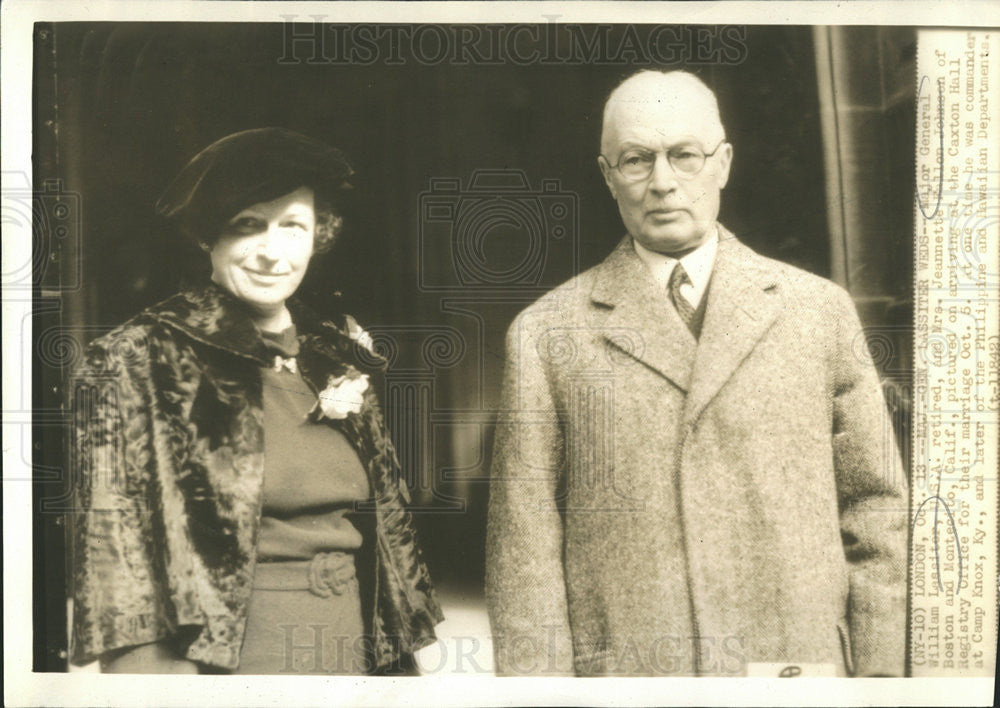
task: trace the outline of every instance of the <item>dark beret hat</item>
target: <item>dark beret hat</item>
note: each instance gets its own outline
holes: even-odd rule
[[[330,198],[339,190],[350,188],[347,179],[354,171],[341,151],[311,138],[283,128],[268,127],[243,131],[222,138],[202,150],[182,169],[157,202],[156,212],[165,217],[178,220],[182,228],[190,234],[202,238],[213,236],[227,220],[243,209],[253,204],[274,199],[304,186],[308,186]]]

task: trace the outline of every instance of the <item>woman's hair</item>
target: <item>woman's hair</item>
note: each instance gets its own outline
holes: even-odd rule
[[[315,228],[313,254],[326,252],[331,249],[343,228],[343,218],[331,200],[327,198],[318,191],[314,196]]]

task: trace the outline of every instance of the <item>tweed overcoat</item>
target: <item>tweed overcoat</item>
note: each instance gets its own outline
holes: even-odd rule
[[[265,446],[261,367],[269,363],[263,340],[240,302],[211,283],[179,293],[91,343],[74,383],[74,425],[76,430],[72,464],[78,484],[77,507],[73,516],[74,600],[71,660],[86,664],[109,650],[162,640],[175,642],[183,656],[216,669],[233,669],[238,665],[255,565],[261,512]],[[372,385],[360,411],[340,420],[323,420],[345,433],[368,473],[373,498],[359,513],[373,530],[362,552],[371,558],[370,596],[366,600],[374,668],[383,667],[435,640],[433,627],[442,617],[405,505],[407,493]],[[356,342],[359,328],[349,315],[323,322],[304,307],[288,301],[301,346],[297,360],[304,379],[318,392],[350,367],[377,377],[385,361]],[[367,560],[359,558],[359,575]]]
[[[813,665],[845,675],[901,674],[905,658],[906,483],[880,386],[853,303],[846,292],[831,282],[756,254],[722,228],[700,338],[694,339],[626,237],[605,261],[543,296],[515,319],[508,332],[506,370],[492,473],[487,541],[487,595],[499,673],[738,675],[754,673],[754,666]]]

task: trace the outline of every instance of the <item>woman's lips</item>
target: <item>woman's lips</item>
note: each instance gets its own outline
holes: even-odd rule
[[[243,268],[244,272],[248,275],[250,279],[263,284],[272,284],[281,280],[288,276],[290,273],[273,273]]]

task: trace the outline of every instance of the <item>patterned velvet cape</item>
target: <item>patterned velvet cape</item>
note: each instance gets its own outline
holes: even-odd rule
[[[74,381],[74,441],[72,466],[77,484],[77,509],[73,519],[74,595],[72,661],[84,664],[113,649],[162,640],[173,640],[186,658],[223,670],[237,667],[253,577],[260,520],[266,432],[263,428],[261,367],[269,364],[262,339],[240,302],[212,284],[175,295],[90,344],[85,365]],[[443,619],[404,504],[409,498],[372,386],[359,413],[325,423],[339,428],[353,444],[368,474],[373,495],[365,516],[371,520],[371,591],[365,599],[374,669],[382,668],[434,641],[433,626]],[[307,382],[318,391],[351,368],[377,376],[385,362],[351,338],[354,320],[325,321],[289,302],[300,343],[299,368]]]

